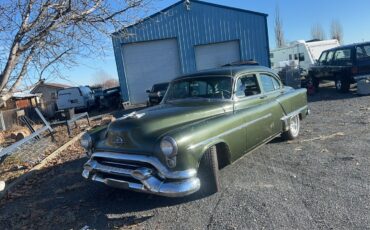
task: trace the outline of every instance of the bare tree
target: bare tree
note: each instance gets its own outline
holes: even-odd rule
[[[330,29],[331,34],[331,38],[334,39],[336,39],[340,42],[338,43],[342,43],[343,39],[343,31],[341,23],[337,20],[333,20],[331,24],[331,31]]]
[[[103,43],[107,41],[107,36],[114,30],[120,29],[125,25],[134,22],[150,0],[28,0],[3,0],[0,6],[0,94],[5,101],[18,86],[29,72],[38,73],[40,78],[47,72],[51,74],[58,74],[60,67],[73,65],[77,55],[87,55],[94,53],[95,58],[104,50]],[[123,34],[127,35],[126,30],[121,30]]]
[[[107,79],[100,83],[98,83],[91,86],[94,87],[102,87],[103,89],[107,89],[115,87],[118,87],[120,85],[118,80],[117,79],[109,78],[111,79]]]
[[[283,30],[283,24],[282,20],[280,16],[280,12],[279,7],[277,4],[275,11],[275,29],[274,27],[275,32],[275,36],[276,46],[279,48],[284,46],[285,44],[285,40]]]
[[[312,39],[315,39],[322,40],[326,39],[326,36],[324,31],[322,27],[319,23],[316,24],[311,27],[311,35]]]
[[[98,87],[102,87],[103,89],[112,88],[120,85],[118,80],[116,77],[101,69],[101,70],[96,71],[94,75],[93,73],[93,78],[96,83],[94,84],[93,85],[93,86]]]

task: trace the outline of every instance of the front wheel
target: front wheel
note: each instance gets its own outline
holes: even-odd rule
[[[339,77],[337,79],[336,77],[335,84],[336,90],[343,93],[348,92],[350,88],[350,84],[349,81],[344,79],[345,78]]]
[[[312,84],[316,91],[317,90],[318,90],[320,83],[319,79],[315,77],[312,77]]]
[[[300,129],[300,120],[299,115],[294,115],[296,116],[291,117],[289,123],[289,130],[284,132],[283,133],[282,135],[283,139],[288,140],[292,140],[298,137]]]
[[[213,194],[219,191],[220,190],[219,177],[219,172],[217,155],[217,151],[215,146],[212,147],[206,151],[201,160],[198,172],[198,175],[201,183],[201,187],[199,192],[200,194],[205,196]]]

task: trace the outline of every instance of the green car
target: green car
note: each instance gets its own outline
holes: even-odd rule
[[[300,120],[304,119],[309,113],[307,102],[306,89],[295,90],[290,87],[283,86],[279,77],[268,68],[256,65],[227,67],[195,73],[177,78],[172,81],[163,100],[159,105],[126,115],[105,126],[97,128],[84,135],[81,140],[81,144],[86,150],[89,160],[85,163],[82,175],[87,179],[104,183],[109,186],[172,197],[184,196],[197,192],[203,195],[208,195],[219,191],[220,187],[218,175],[219,169],[231,163],[265,143],[280,135],[286,139],[293,139],[298,136],[300,128]]]

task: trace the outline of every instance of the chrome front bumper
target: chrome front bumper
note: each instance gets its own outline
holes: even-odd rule
[[[200,189],[200,181],[196,176],[196,169],[191,169],[183,171],[171,171],[156,158],[149,156],[101,152],[97,152],[92,155],[90,160],[85,163],[82,175],[84,178],[103,183],[109,186],[136,191],[149,193],[171,197],[179,197],[189,195]]]

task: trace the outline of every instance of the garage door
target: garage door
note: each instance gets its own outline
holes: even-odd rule
[[[146,90],[151,88],[152,85],[156,83],[167,82],[180,75],[179,53],[176,39],[168,39],[166,40],[162,40],[129,44],[123,45],[123,56],[130,101],[132,104],[145,103],[147,98]]]
[[[207,69],[216,68],[229,63],[240,61],[240,54],[239,41],[232,41],[228,42],[218,43],[196,46],[195,49],[195,54],[196,60],[197,70],[202,70]]]

